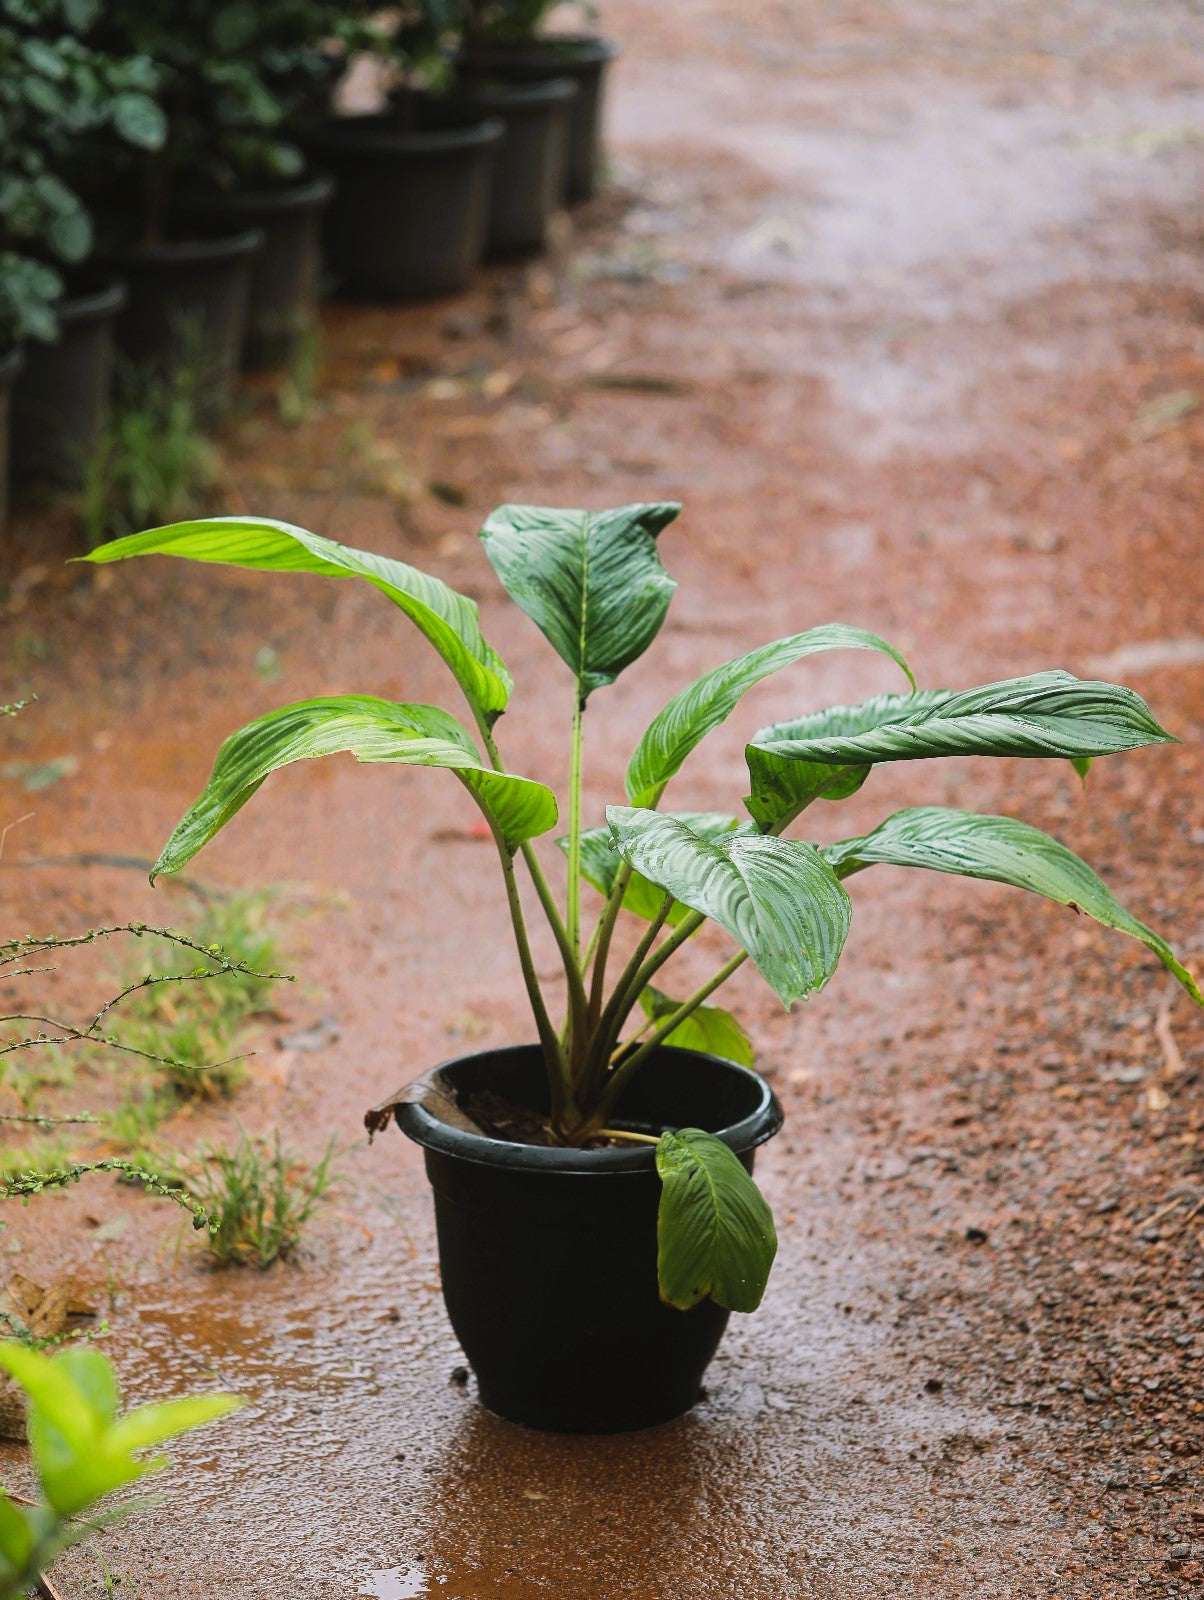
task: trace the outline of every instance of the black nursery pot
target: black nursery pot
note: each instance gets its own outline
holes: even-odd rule
[[[658,1424],[686,1412],[700,1397],[701,1379],[727,1323],[728,1312],[707,1299],[686,1313],[663,1304],[658,1295],[656,1225],[660,1186],[651,1147],[586,1151],[515,1144],[451,1127],[420,1106],[403,1104],[394,1108],[398,1126],[425,1149],[426,1170],[434,1192],[443,1292],[452,1326],[477,1376],[481,1401],[493,1412],[521,1425],[555,1431],[598,1433],[629,1431]],[[752,1170],[755,1148],[779,1130],[782,1110],[765,1082],[749,1070],[700,1052],[663,1047],[638,1076],[613,1116],[617,1125],[648,1132],[691,1125],[718,1134]],[[547,1090],[541,1052],[536,1045],[483,1052],[444,1064],[432,1076],[462,1104],[477,1089],[488,1089],[516,1102],[547,1108]]]
[[[0,352],[0,532],[5,527],[7,520],[10,441],[10,421],[12,388],[22,367],[22,352],[18,347],[5,352]]]
[[[118,354],[138,369],[139,378],[173,383],[186,379],[194,385],[200,419],[214,421],[228,409],[236,384],[247,319],[253,261],[264,240],[259,230],[247,228],[232,234],[187,239],[106,252],[103,263],[127,281],[128,301],[117,322]]]
[[[335,176],[336,194],[326,213],[324,243],[327,262],[349,290],[391,298],[422,299],[455,293],[465,288],[484,255],[494,156],[505,129],[496,118],[407,130],[394,115],[343,116],[304,137],[306,148]]]
[[[565,197],[572,204],[592,197],[601,160],[603,94],[606,70],[618,51],[612,43],[596,36],[552,35],[518,44],[475,41],[463,57],[466,75],[515,83],[541,83],[556,79],[571,79],[579,89],[569,115]]]
[[[271,188],[251,188],[222,193],[186,195],[178,208],[181,219],[203,225],[208,231],[232,234],[252,228],[262,234],[264,242],[252,262],[242,365],[254,369],[286,364],[316,321],[321,269],[321,218],[334,193],[333,179],[323,175]]]
[[[58,305],[59,337],[55,343],[32,343],[25,351],[25,366],[15,386],[13,398],[11,469],[14,483],[21,486],[41,485],[65,489],[78,488],[108,421],[115,354],[114,323],[127,298],[124,285],[115,280],[71,293]]]
[[[567,168],[568,134],[572,107],[580,92],[574,80],[558,77],[544,82],[472,85],[457,94],[455,102],[482,117],[497,117],[506,129],[495,160],[486,246],[487,257],[508,257],[537,251],[545,246],[550,218],[563,205]]]

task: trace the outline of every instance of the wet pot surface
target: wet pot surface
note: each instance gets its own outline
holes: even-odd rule
[[[656,1222],[660,1185],[651,1148],[584,1151],[513,1144],[449,1126],[422,1106],[403,1104],[395,1112],[401,1130],[425,1147],[427,1173],[434,1192],[444,1298],[454,1329],[477,1376],[482,1401],[492,1411],[515,1422],[556,1431],[618,1432],[661,1423],[689,1409],[699,1398],[703,1373],[718,1344],[729,1314],[709,1300],[684,1313],[664,1305],[657,1290]],[[751,1171],[754,1149],[781,1125],[781,1109],[763,1081],[745,1069],[696,1051],[662,1050],[620,1104],[615,1124],[645,1131],[693,1125],[721,1135]],[[486,1087],[517,1103],[547,1106],[541,1056],[536,1046],[483,1052],[444,1065],[432,1076],[461,1103]]]

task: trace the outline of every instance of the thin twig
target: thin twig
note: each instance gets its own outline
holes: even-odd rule
[[[1184,1061],[1170,1025],[1171,1002],[1169,998],[1160,1005],[1154,1024],[1154,1032],[1163,1053],[1165,1076],[1173,1079],[1184,1071]]]

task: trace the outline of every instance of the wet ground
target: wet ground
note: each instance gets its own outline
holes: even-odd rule
[[[395,1135],[360,1145],[361,1109],[434,1059],[529,1033],[487,849],[449,779],[328,764],[277,776],[197,865],[217,887],[289,883],[313,909],[293,931],[291,1019],[340,1018],[342,1038],[320,1053],[264,1050],[234,1113],[196,1118],[197,1131],[284,1121],[295,1144],[317,1151],[332,1127],[351,1149],[339,1198],[300,1265],[262,1275],[208,1273],[178,1241],[173,1214],[101,1183],[12,1218],[7,1242],[34,1276],[68,1268],[112,1301],[110,1349],[139,1397],[220,1380],[249,1396],[245,1416],[183,1446],[164,1506],[104,1540],[106,1560],[137,1600],[388,1600],[427,1595],[461,1600],[1114,1599],[1199,1595],[1204,1584],[1204,1120],[1200,1023],[1140,947],[1012,892],[888,872],[855,880],[855,926],[841,970],[822,997],[790,1017],[745,973],[733,985],[789,1119],[760,1165],[784,1243],[763,1310],[734,1322],[694,1414],[649,1434],[588,1441],[526,1434],[480,1411],[443,1316],[421,1159]],[[556,783],[568,689],[531,628],[504,608],[472,535],[503,499],[598,505],[680,496],[687,509],[661,545],[682,590],[650,655],[590,710],[589,808],[617,794],[628,750],[666,694],[717,659],[823,619],[867,625],[904,647],[925,685],[962,685],[1053,665],[1131,681],[1185,743],[1098,765],[1084,790],[1062,766],[963,762],[879,772],[822,836],[858,831],[912,800],[1014,812],[1059,834],[1199,965],[1203,697],[1199,493],[1204,440],[1204,20],[1191,2],[835,0],[813,5],[607,0],[601,22],[624,46],[610,109],[615,184],[580,215],[551,261],[491,272],[465,301],[414,309],[331,306],[321,392],[300,426],[281,425],[267,385],[227,439],[225,506],[272,513],[424,565],[481,599],[485,629],[521,685],[501,732],[510,765]],[[9,834],[0,885],[10,927],[187,917],[187,901],[121,868],[28,864],[85,850],[151,857],[203,780],[218,738],[257,711],[312,693],[366,690],[417,700],[445,697],[443,671],[377,594],[317,580],[223,575],[166,563],[64,575],[62,522],[29,516],[13,531],[2,698],[34,688],[40,705],[4,731],[18,761],[73,756],[76,770],[34,800],[6,782],[4,817],[37,813]],[[727,809],[743,791],[743,740],[773,717],[895,686],[871,658],[827,656],[767,682],[682,774],[676,804]],[[76,1558],[69,1593],[88,1594],[96,1562]]]

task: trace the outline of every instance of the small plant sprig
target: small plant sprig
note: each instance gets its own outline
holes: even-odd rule
[[[963,690],[918,688],[903,655],[876,634],[841,623],[825,624],[770,642],[711,669],[673,695],[647,727],[626,768],[626,804],[607,807],[605,826],[586,828],[582,814],[586,706],[649,647],[664,621],[676,584],[659,560],[657,540],[681,507],[656,502],[594,512],[509,504],[492,513],[481,532],[484,550],[506,593],[536,625],[569,671],[566,884],[559,902],[532,843],[558,823],[558,800],[547,784],[508,772],[495,733],[514,689],[510,672],[481,634],[477,604],[425,572],[272,519],[239,516],[181,523],[107,544],[86,559],[99,563],[159,553],[245,568],[355,577],[372,585],[416,625],[446,663],[468,705],[476,736],[442,708],[355,694],[305,700],[259,717],[223,742],[207,785],[166,842],[150,877],[181,869],[280,768],[299,760],[349,751],[360,760],[451,770],[480,806],[495,844],[522,973],[547,1073],[552,1139],[581,1147],[599,1138],[650,1137],[622,1126],[623,1092],[661,1046],[697,1041],[689,1025],[729,1039],[744,1038],[728,1014],[704,1003],[749,959],[786,1007],[822,989],[836,969],[851,922],[847,881],[876,863],[929,870],[1019,886],[1142,942],[1201,1005],[1200,987],[1163,938],[1128,912],[1090,868],[1057,840],[1013,818],[929,806],[896,811],[870,833],[824,845],[784,835],[815,801],[843,801],[862,787],[874,769],[896,762],[969,755],[1069,760],[1083,777],[1095,758],[1173,741],[1133,690],[1052,670]],[[752,1310],[760,1299],[776,1244],[769,1211],[728,1146],[701,1130],[666,1128],[655,1156],[663,1182],[659,1271],[663,1298],[685,1308],[707,1294],[733,1309]],[[873,652],[904,672],[910,688],[853,705],[811,710],[753,733],[746,751],[750,788],[741,815],[659,810],[665,791],[702,742],[763,679],[814,654],[851,649]],[[681,999],[662,991],[660,972],[708,919],[727,931],[738,947],[710,979]],[[554,1020],[534,962],[518,872],[522,866],[560,953],[566,999],[563,1021]],[[611,964],[622,912],[645,924]],[[594,931],[583,926],[583,882],[601,894]]]
[[[65,1549],[138,1508],[137,1501],[98,1514],[96,1508],[110,1493],[168,1465],[162,1454],[147,1458],[146,1450],[236,1410],[243,1402],[231,1393],[212,1393],[155,1403],[121,1414],[118,1384],[111,1365],[98,1350],[73,1344],[50,1357],[18,1343],[0,1344],[0,1368],[12,1376],[29,1397],[28,1431],[40,1498],[27,1502],[0,1490],[0,1600],[19,1600],[30,1592],[47,1593],[42,1577]]]

